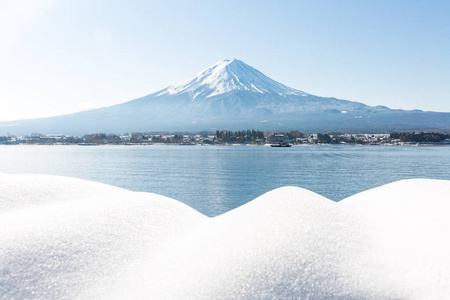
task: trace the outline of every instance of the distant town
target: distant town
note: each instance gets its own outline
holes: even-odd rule
[[[200,132],[196,133],[182,132],[134,132],[121,135],[100,133],[88,134],[81,136],[70,136],[59,134],[47,134],[33,133],[29,135],[19,136],[12,135],[0,136],[0,144],[5,145],[76,145],[85,146],[108,145],[144,145],[163,144],[186,145],[244,145],[287,144],[291,145],[332,144],[390,145],[450,144],[450,134],[434,132],[408,132],[384,134],[358,134],[328,133],[307,134],[297,131],[287,131],[283,132],[246,130],[238,131],[218,130],[214,132]]]

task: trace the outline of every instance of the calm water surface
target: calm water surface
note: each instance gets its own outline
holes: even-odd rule
[[[337,201],[361,191],[401,179],[416,178],[450,179],[450,146],[409,147],[367,146],[294,146],[290,148],[273,148],[265,146],[199,146],[153,145],[149,146],[0,146],[0,172],[9,173],[29,173],[63,175],[101,182],[132,190],[158,193],[181,201],[209,216],[215,216],[237,207],[272,189],[288,185],[306,188],[331,199]]]

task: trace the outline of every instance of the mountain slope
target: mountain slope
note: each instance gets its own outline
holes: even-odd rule
[[[394,110],[381,106],[372,107],[358,102],[315,96],[286,86],[273,80],[241,61],[233,59],[219,62],[189,78],[150,95],[118,105],[55,117],[0,123],[0,134],[10,133],[23,134],[34,132],[49,133],[80,134],[97,132],[116,133],[135,131],[176,131],[189,130],[193,131],[223,129],[237,130],[250,128],[268,130],[298,129],[307,132],[323,132],[332,130],[366,132],[386,132],[394,130],[435,129],[450,129],[450,113],[439,113],[433,112]]]

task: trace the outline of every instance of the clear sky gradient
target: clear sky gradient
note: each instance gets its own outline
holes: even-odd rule
[[[0,120],[10,120],[63,114],[125,102],[157,91],[186,78],[223,59],[238,58],[283,84],[312,94],[362,102],[371,105],[385,105],[392,108],[415,109],[450,112],[450,1],[379,0],[329,1],[204,1],[24,0],[0,0]]]

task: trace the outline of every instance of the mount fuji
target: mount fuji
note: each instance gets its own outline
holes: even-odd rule
[[[252,67],[237,59],[221,61],[189,78],[150,95],[117,105],[54,117],[4,122],[0,123],[0,133],[28,134],[32,132],[73,134],[77,135],[99,132],[112,133],[162,131],[197,131],[221,129],[236,130],[248,129],[271,130],[284,130],[297,129],[304,132],[344,131],[349,132],[389,132],[395,130],[417,130],[450,129],[450,113],[426,112],[419,110],[396,110],[383,106],[370,106],[357,102],[316,96],[291,88],[271,79]]]

